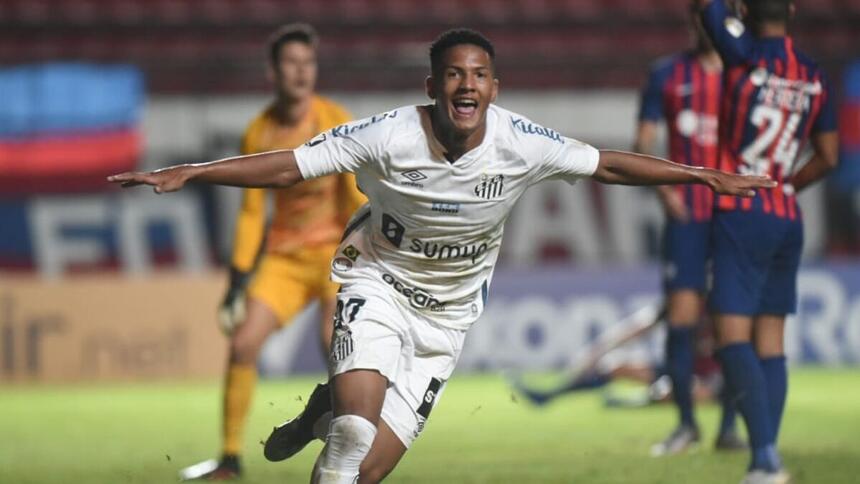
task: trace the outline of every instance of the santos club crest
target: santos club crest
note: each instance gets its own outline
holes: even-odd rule
[[[475,187],[474,192],[477,196],[486,199],[491,199],[499,197],[503,193],[504,183],[504,175],[485,175],[487,174],[481,176],[481,182]]]

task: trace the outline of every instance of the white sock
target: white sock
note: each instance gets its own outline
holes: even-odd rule
[[[377,431],[376,426],[366,419],[355,415],[343,415],[331,420],[329,431],[325,446],[318,460],[318,465],[312,482],[319,484],[354,484],[358,479],[360,465],[370,450]]]

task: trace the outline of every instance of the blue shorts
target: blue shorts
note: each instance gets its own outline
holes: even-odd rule
[[[753,316],[762,314],[783,315],[794,313],[797,305],[797,277],[803,242],[803,227],[800,219],[792,220],[779,218],[759,212],[719,211],[714,213],[712,236],[713,258],[713,284],[709,304],[712,311],[722,314],[735,314]]]
[[[710,222],[680,222],[669,219],[664,229],[663,239],[664,289],[667,293],[677,290],[690,289],[704,293],[707,286],[707,266],[710,250]]]

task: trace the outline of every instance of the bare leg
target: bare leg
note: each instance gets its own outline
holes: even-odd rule
[[[378,432],[372,446],[371,450],[361,465],[358,484],[374,484],[379,482],[383,479],[393,470],[407,450],[405,446],[384,421],[380,420],[378,427]]]
[[[696,325],[700,318],[703,305],[701,294],[697,291],[692,289],[679,289],[669,293],[667,304],[667,315],[670,325],[677,327],[687,327]]]
[[[359,466],[371,449],[375,439],[376,429],[379,425],[381,411],[388,383],[387,379],[377,371],[369,370],[355,370],[337,375],[330,380],[332,394],[333,418],[326,444],[317,460],[311,480],[312,484],[348,482],[360,470]],[[371,427],[369,436],[367,426]]]
[[[779,315],[759,315],[755,317],[754,329],[754,337],[756,352],[760,358],[766,358],[784,355],[784,338],[785,316]]]
[[[332,299],[328,300],[324,299],[320,299],[320,308],[321,318],[319,324],[319,331],[321,352],[324,356],[329,354],[330,351],[334,325],[333,321],[336,304],[336,300]]]
[[[229,359],[230,363],[246,365],[255,364],[260,351],[267,338],[279,327],[277,317],[267,305],[255,299],[251,298],[248,303],[247,315],[244,322],[237,327],[230,337]]]
[[[714,320],[716,325],[718,346],[721,348],[738,343],[747,343],[751,342],[752,336],[752,318],[743,315],[725,314],[717,314]]]

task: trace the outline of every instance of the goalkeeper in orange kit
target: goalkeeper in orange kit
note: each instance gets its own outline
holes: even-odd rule
[[[241,476],[240,458],[243,432],[257,378],[256,361],[262,345],[271,334],[292,320],[314,299],[321,301],[320,337],[322,349],[327,353],[331,338],[334,301],[337,286],[329,280],[331,260],[349,216],[367,200],[356,188],[354,176],[341,174],[325,177],[285,189],[271,190],[274,201],[274,209],[267,235],[265,229],[267,189],[245,189],[237,223],[230,273],[229,289],[219,312],[219,320],[230,341],[223,397],[222,456],[184,469],[180,475],[184,479],[230,480]],[[269,76],[274,84],[276,99],[251,122],[243,136],[242,153],[248,154],[271,150],[296,148],[319,133],[349,121],[351,116],[339,105],[314,93],[317,70],[317,35],[309,25],[292,24],[275,31],[269,43]]]

